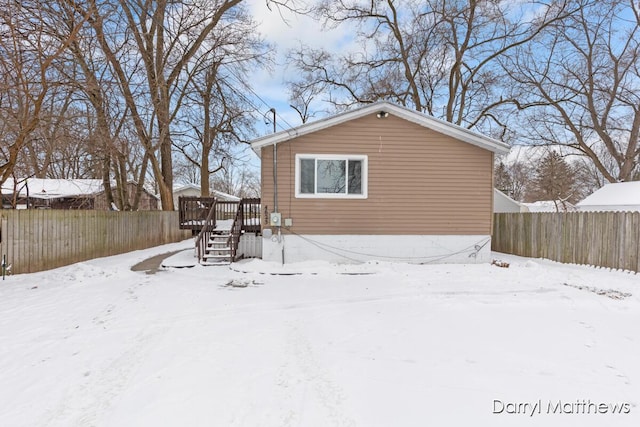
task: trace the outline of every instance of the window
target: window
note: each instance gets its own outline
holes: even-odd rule
[[[315,155],[296,155],[296,197],[337,198],[366,198],[366,180],[367,156]]]

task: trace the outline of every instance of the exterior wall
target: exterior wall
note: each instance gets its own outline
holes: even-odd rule
[[[393,116],[381,119],[371,115],[278,144],[278,207],[283,219],[291,217],[293,225],[282,230],[286,234],[323,235],[462,235],[489,236],[491,232],[493,193],[492,177],[493,153]],[[368,155],[368,197],[364,199],[296,199],[295,194],[295,154],[321,154]],[[273,146],[262,147],[262,227],[268,229],[268,213],[274,211],[273,164]]]
[[[499,190],[494,190],[494,198],[493,213],[507,213],[528,212],[527,208],[516,201],[507,196]]]
[[[482,263],[490,261],[491,253],[490,235],[433,235],[429,236],[407,235],[302,235],[286,235],[263,237],[262,257],[265,261],[282,262],[288,263],[312,260],[322,260],[341,263],[351,263],[372,260],[418,263]]]
[[[237,252],[237,256],[243,258],[262,258],[262,237],[253,233],[245,233],[240,236]]]
[[[198,189],[191,187],[185,187],[173,192],[174,206],[175,210],[179,209],[178,202],[179,204],[179,197],[200,197],[202,192]]]

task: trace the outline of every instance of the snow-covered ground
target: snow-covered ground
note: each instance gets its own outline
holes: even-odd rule
[[[443,265],[367,264],[347,267],[311,262],[284,268],[255,260],[224,267],[200,267],[161,270],[154,274],[130,271],[130,267],[147,257],[191,246],[191,241],[82,263],[42,273],[11,276],[0,284],[0,426],[331,426],[640,426],[640,275],[493,254],[511,265],[507,268],[488,265]]]

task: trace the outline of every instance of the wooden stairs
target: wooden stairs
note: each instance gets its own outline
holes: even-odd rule
[[[260,233],[260,220],[261,210],[260,199],[243,199],[239,202],[220,202],[216,199],[211,197],[181,197],[179,201],[180,209],[179,219],[181,228],[198,232],[195,243],[198,260],[203,265],[227,265],[235,261],[241,235],[246,232]]]
[[[233,260],[233,252],[230,243],[231,234],[227,231],[221,231],[223,232],[210,234],[200,262],[203,265],[229,265]]]

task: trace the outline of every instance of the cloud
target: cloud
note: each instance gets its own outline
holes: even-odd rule
[[[258,29],[266,41],[274,46],[276,64],[273,71],[257,70],[250,75],[250,83],[254,90],[263,100],[257,99],[256,104],[264,114],[270,108],[276,108],[278,115],[278,130],[287,129],[291,126],[295,127],[300,124],[300,119],[296,112],[289,106],[286,81],[295,79],[296,70],[287,63],[286,55],[289,50],[296,48],[301,44],[315,48],[323,48],[332,53],[340,54],[356,48],[355,41],[355,32],[347,26],[338,26],[337,28],[323,29],[321,22],[307,15],[297,14],[283,8],[279,10],[273,5],[269,10],[265,0],[249,0],[246,4],[255,21],[259,23]],[[264,129],[267,134],[269,126],[258,124],[256,128],[261,134]]]

